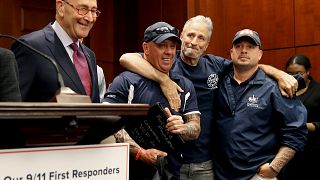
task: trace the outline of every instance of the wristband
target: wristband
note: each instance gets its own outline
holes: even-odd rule
[[[144,151],[143,147],[142,149],[141,147],[136,154],[135,159],[135,160],[139,160],[139,159],[141,155],[142,151]]]
[[[269,168],[274,172],[272,173],[279,174],[279,172],[275,170],[271,164],[269,162]]]

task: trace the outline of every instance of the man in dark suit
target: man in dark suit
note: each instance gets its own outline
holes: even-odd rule
[[[10,102],[21,101],[21,97],[19,87],[18,75],[18,71],[16,62],[14,54],[10,50],[2,48],[0,48],[0,102],[6,102],[4,101]]]
[[[70,88],[78,94],[87,95],[91,97],[92,102],[97,103],[99,102],[99,92],[97,78],[96,60],[95,55],[91,50],[81,43],[80,39],[87,37],[88,34],[100,13],[97,9],[97,4],[96,0],[91,0],[87,1],[81,0],[56,0],[56,21],[42,29],[20,37],[20,39],[40,51],[48,55],[55,60],[64,80],[66,86]],[[59,87],[56,71],[54,67],[49,61],[37,54],[32,52],[28,49],[16,41],[11,48],[15,54],[18,64],[20,77],[19,77],[22,100],[30,102],[48,102],[55,94]],[[70,45],[75,42],[85,56],[89,69],[91,90],[90,94],[87,93],[79,75],[74,65],[73,50]]]
[[[40,51],[51,57],[56,62],[64,80],[65,85],[77,93],[83,95],[89,95],[94,103],[100,103],[98,83],[96,59],[93,51],[80,42],[82,39],[88,36],[89,32],[99,16],[100,12],[97,8],[97,0],[56,0],[56,21],[48,25],[42,29],[20,37],[20,39]],[[20,77],[20,88],[23,101],[32,102],[49,102],[59,88],[56,70],[52,63],[41,56],[31,51],[16,41],[11,48],[16,56]],[[87,135],[78,144],[88,144],[99,143],[104,137],[105,133],[104,125],[100,124],[95,127],[91,127]],[[76,63],[80,63],[87,67],[79,70]],[[83,70],[87,76],[81,76]]]

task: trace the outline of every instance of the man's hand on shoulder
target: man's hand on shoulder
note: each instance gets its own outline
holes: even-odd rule
[[[288,74],[283,71],[273,67],[269,65],[259,64],[259,68],[267,74],[267,75],[272,77],[276,79],[278,83],[279,88],[282,95],[282,96],[289,97],[293,97],[298,87],[298,83],[296,79],[292,76]]]
[[[282,75],[277,79],[281,94],[286,97],[290,97],[292,98],[296,92],[298,87],[298,81],[292,76],[282,71]]]
[[[164,78],[162,82],[160,82],[160,86],[162,91],[164,95],[167,99],[169,103],[171,108],[177,112],[178,112],[180,107],[181,107],[181,100],[179,94],[179,93],[183,92],[183,88],[182,90],[180,86],[179,86],[167,76],[167,78]]]

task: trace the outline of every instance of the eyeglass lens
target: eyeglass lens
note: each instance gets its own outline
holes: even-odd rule
[[[99,16],[101,12],[99,10],[95,9],[91,9],[91,10],[85,7],[82,7],[78,8],[68,2],[64,0],[62,1],[64,2],[76,10],[77,10],[78,14],[81,15],[86,15],[90,10],[91,12],[93,17],[97,17]]]

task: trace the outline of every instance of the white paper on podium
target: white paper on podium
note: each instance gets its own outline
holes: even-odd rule
[[[1,150],[0,153],[0,180],[66,180],[70,179],[93,180],[128,180],[129,168],[129,144],[125,143],[115,143],[113,144],[90,145],[74,146],[51,147],[45,148],[27,148],[23,149]]]

